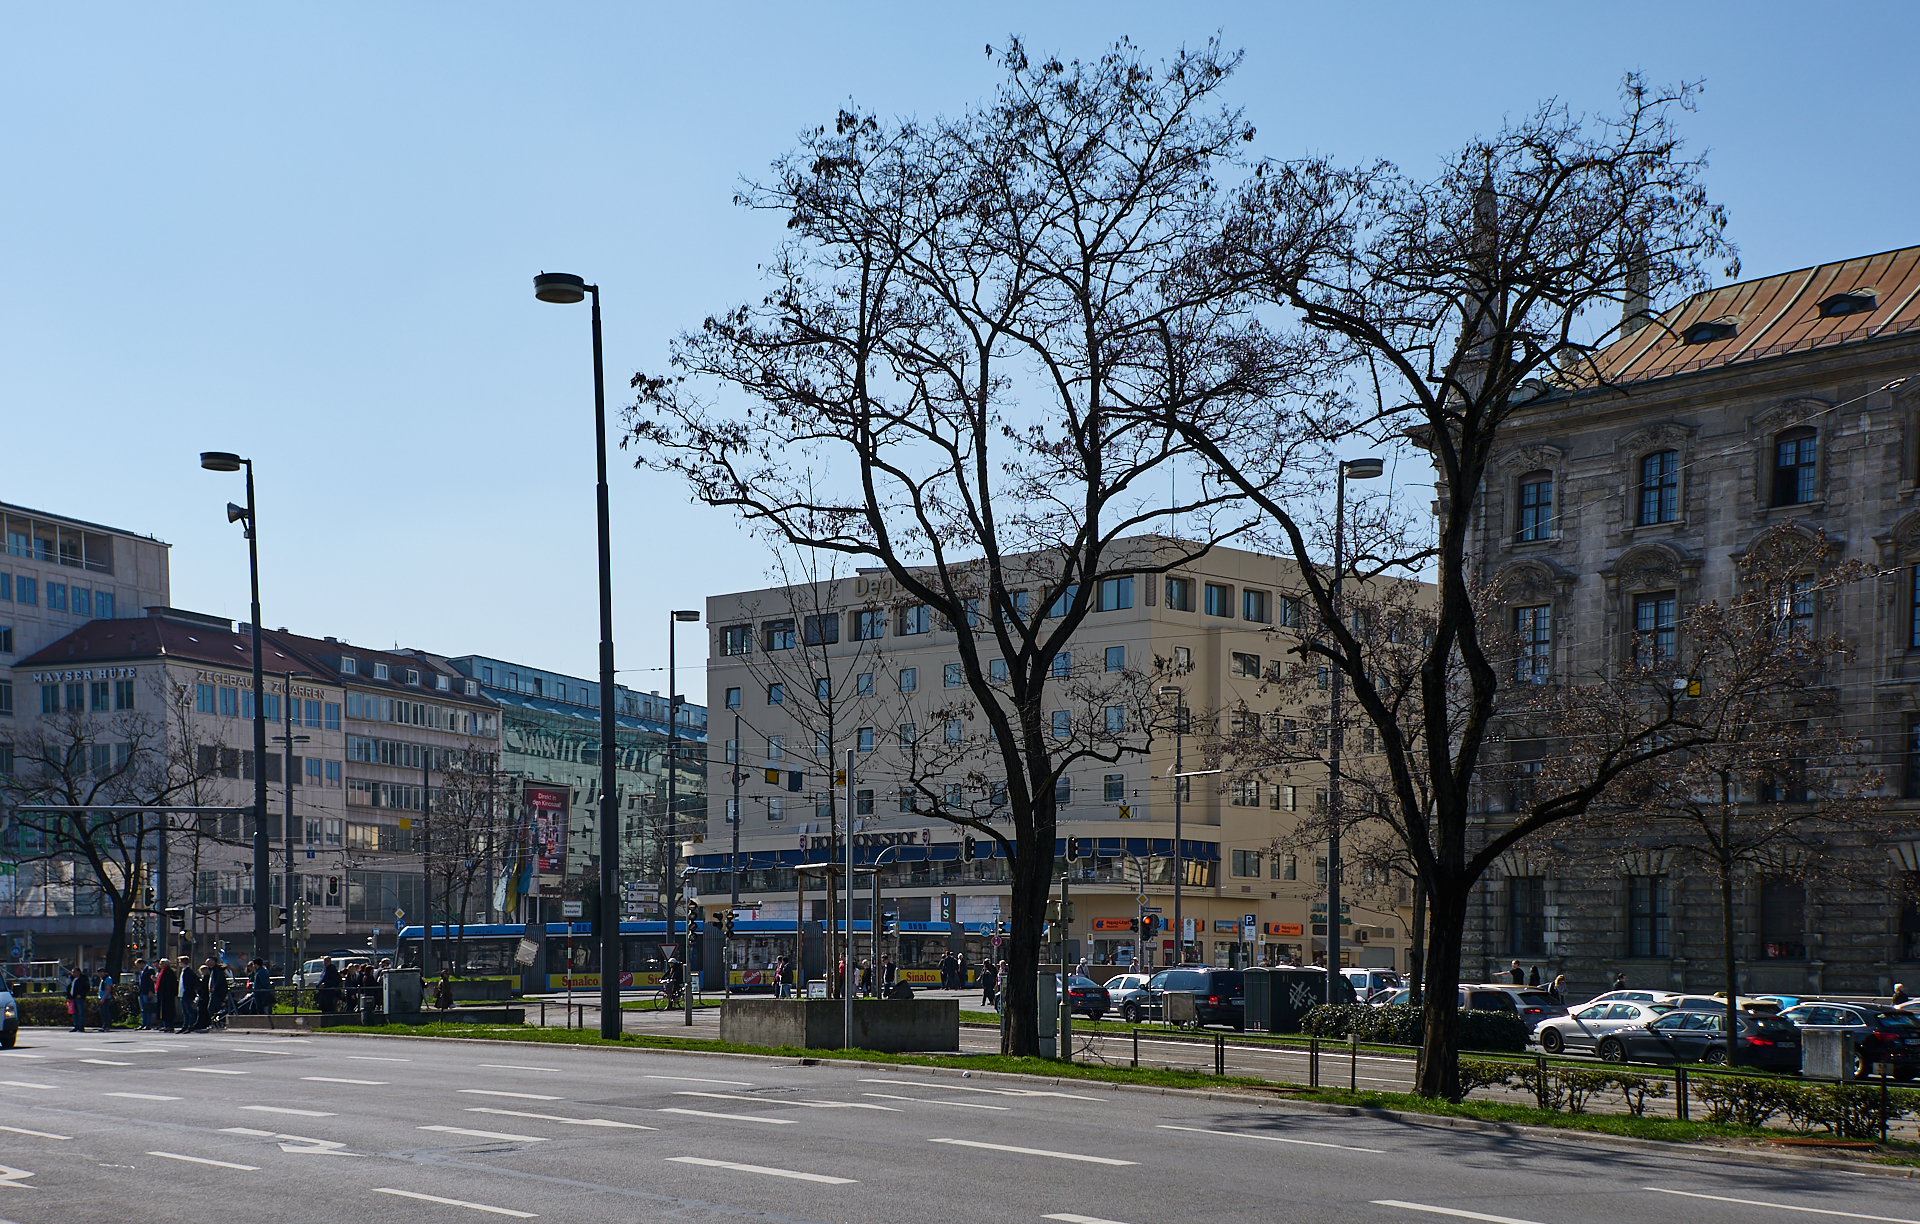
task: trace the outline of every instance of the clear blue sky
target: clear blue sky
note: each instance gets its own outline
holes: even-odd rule
[[[239,481],[198,470],[198,450],[237,449],[259,463],[266,623],[365,643],[492,654],[586,675],[596,668],[590,373],[586,309],[536,304],[528,280],[540,269],[576,271],[604,286],[610,401],[619,406],[632,370],[660,368],[669,336],[748,294],[779,231],[729,204],[734,186],[851,98],[886,114],[953,112],[993,89],[998,68],[982,51],[1016,31],[1036,49],[1086,57],[1123,33],[1155,53],[1220,32],[1248,55],[1230,95],[1259,126],[1259,152],[1391,158],[1411,169],[1549,95],[1586,109],[1610,105],[1622,70],[1708,82],[1689,133],[1712,151],[1711,178],[1752,276],[1920,242],[1916,130],[1905,76],[1920,24],[1913,4],[1303,5],[507,5],[10,5],[0,17],[0,443],[7,457],[0,498],[151,533],[173,543],[173,599],[182,606],[245,618],[245,547],[220,513]],[[612,494],[621,679],[663,691],[667,609],[763,582],[767,559],[725,514],[688,505],[680,487],[617,462]],[[700,700],[701,636],[683,630],[684,692]]]

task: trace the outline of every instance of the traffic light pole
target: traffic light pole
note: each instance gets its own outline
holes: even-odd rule
[[[854,772],[855,749],[847,749],[845,753],[845,796],[846,808],[844,867],[846,906],[846,933],[843,982],[842,981],[843,1015],[842,1048],[852,1048],[853,1012],[853,989],[856,978],[856,970],[853,952],[851,907],[853,876]],[[870,923],[877,920],[877,916],[870,916]]]
[[[685,958],[683,965],[684,982],[683,987],[684,1015],[684,1025],[690,1027],[694,1024],[693,979],[693,965],[691,951],[695,925],[699,911],[695,903],[688,901],[687,906],[685,928]]]
[[[1060,952],[1061,980],[1058,1003],[1059,1007],[1058,1032],[1058,1057],[1065,1062],[1072,1062],[1071,1027],[1071,970],[1067,962],[1068,940],[1071,923],[1071,906],[1069,888],[1071,866],[1061,875]],[[1068,838],[1069,862],[1073,861],[1073,839]]]

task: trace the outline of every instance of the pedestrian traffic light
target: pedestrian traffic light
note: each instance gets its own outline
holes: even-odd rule
[[[329,899],[336,898],[339,893],[340,881],[338,875],[329,875],[327,882],[327,895]]]

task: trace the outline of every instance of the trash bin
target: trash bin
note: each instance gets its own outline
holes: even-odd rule
[[[1263,966],[1250,966],[1243,973],[1244,1024],[1247,1031],[1269,1031],[1271,998],[1270,989],[1270,969]]]
[[[1178,1027],[1198,1026],[1194,992],[1188,991],[1163,992],[1162,998],[1165,1022]]]

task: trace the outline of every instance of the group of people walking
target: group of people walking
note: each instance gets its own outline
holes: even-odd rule
[[[151,963],[138,957],[133,966],[140,1029],[173,1032],[201,1031],[211,1027],[217,1018],[232,1010],[234,979],[222,962],[209,956],[197,967],[186,957],[177,961],[162,957]],[[74,1032],[86,1031],[91,1007],[101,1032],[113,1028],[116,1017],[115,975],[104,971],[94,978],[80,965],[70,968],[65,992]],[[271,1010],[273,991],[263,962],[257,958],[250,963],[252,992],[244,1002],[249,1009]]]

